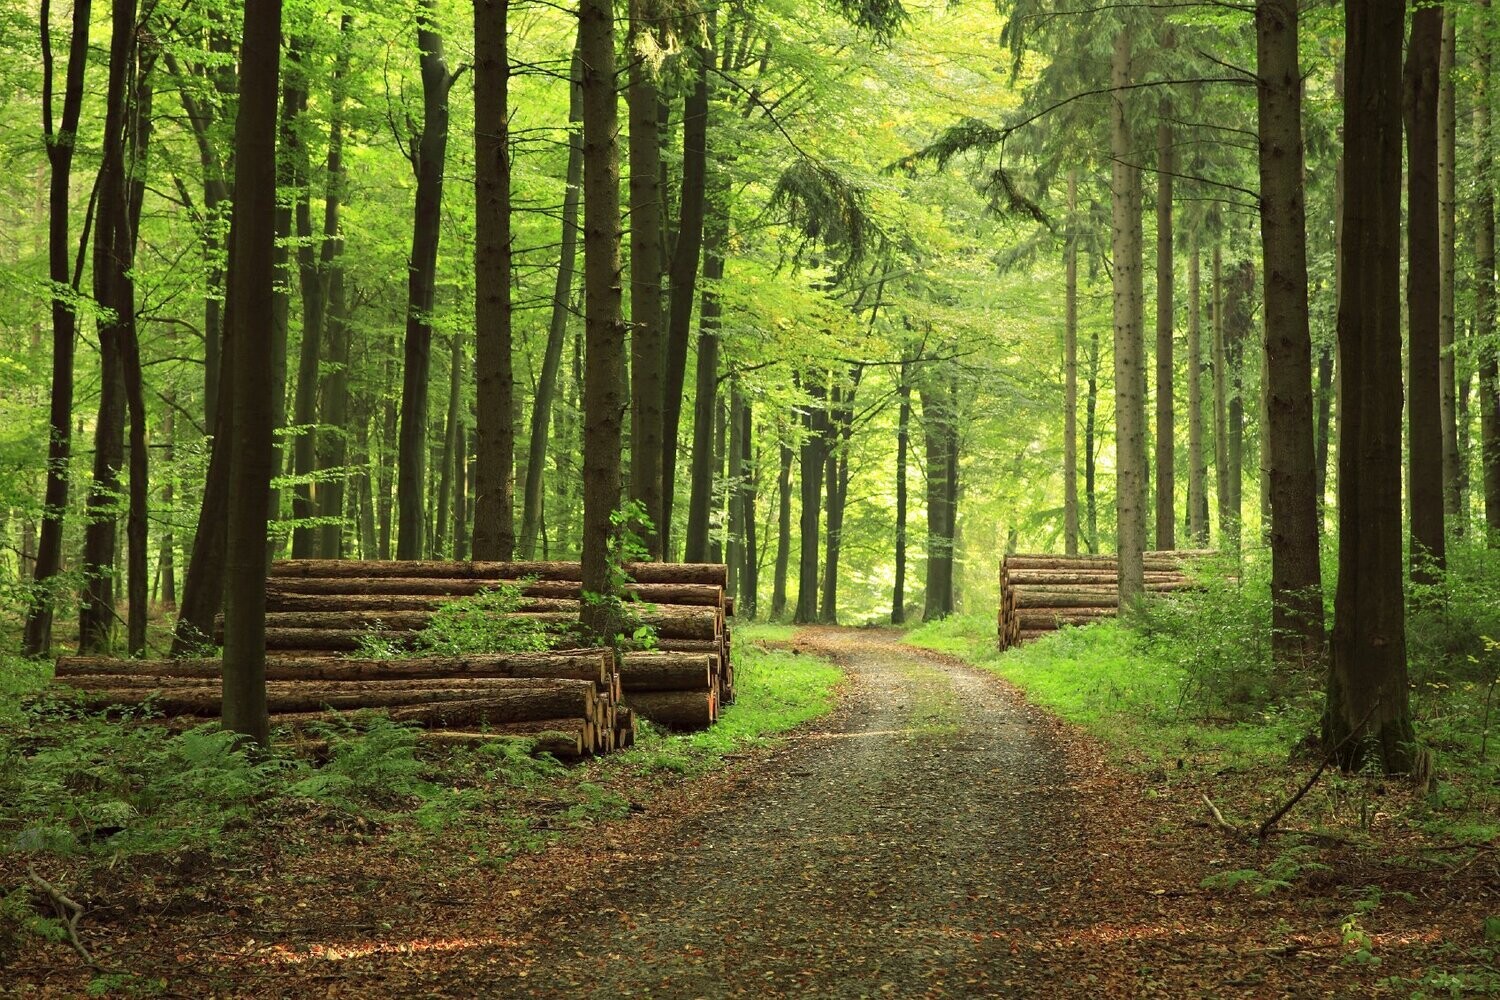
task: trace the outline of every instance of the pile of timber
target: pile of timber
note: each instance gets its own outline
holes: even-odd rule
[[[630,746],[636,734],[633,713],[620,703],[621,680],[613,653],[605,648],[554,653],[481,655],[394,660],[349,659],[271,655],[267,660],[267,695],[272,727],[306,728],[307,723],[330,720],[331,713],[376,709],[395,721],[420,725],[424,739],[448,743],[519,739],[530,740],[534,750],[572,759]],[[76,690],[79,704],[98,711],[147,705],[170,725],[205,720],[221,715],[221,663],[218,659],[130,660],[68,656],[57,661],[56,682]]]
[[[1081,625],[1118,614],[1118,562],[1114,555],[1072,555],[1010,554],[1003,557],[1000,569],[1000,600],[998,616],[998,644],[1002,651],[1068,625]],[[1213,554],[1205,550],[1148,551],[1144,555],[1145,587],[1148,592],[1164,593],[1186,589],[1194,586],[1184,568],[1189,561]]]

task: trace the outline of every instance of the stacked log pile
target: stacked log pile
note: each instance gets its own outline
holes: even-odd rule
[[[1000,599],[998,617],[998,644],[1002,651],[1067,625],[1081,625],[1118,614],[1118,563],[1114,555],[1073,555],[1009,554],[1002,559],[1000,571]],[[1184,567],[1191,560],[1212,554],[1202,550],[1151,551],[1144,554],[1146,591],[1160,594],[1193,587]]]
[[[564,628],[577,623],[582,592],[579,563],[376,562],[296,560],[274,562],[267,584],[267,689],[273,725],[303,726],[338,711],[375,708],[394,720],[422,725],[424,738],[446,742],[528,738],[537,749],[567,758],[602,753],[634,743],[636,714],[668,727],[688,729],[710,726],[733,696],[733,674],[724,590],[728,575],[722,564],[634,564],[625,569],[636,580],[627,590],[642,606],[631,616],[658,636],[653,651],[622,654],[599,648],[564,649],[557,652],[392,659],[349,658],[373,628],[391,640],[417,634],[446,602],[506,584],[520,588],[524,600],[512,614]],[[57,663],[57,681],[78,690],[82,705],[99,709],[145,705],[174,724],[219,716],[221,664],[217,659],[132,661],[66,657]]]

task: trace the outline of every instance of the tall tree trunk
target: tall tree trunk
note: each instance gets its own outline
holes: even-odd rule
[[[1389,772],[1406,771],[1414,759],[1413,730],[1408,701],[1401,529],[1401,331],[1400,298],[1401,57],[1406,3],[1397,0],[1383,4],[1351,4],[1347,9],[1347,97],[1344,108],[1346,162],[1353,167],[1346,178],[1339,336],[1342,404],[1340,422],[1339,573],[1323,742],[1345,769],[1354,769],[1371,759]]]
[[[1204,449],[1203,402],[1202,394],[1203,360],[1201,328],[1201,257],[1196,227],[1191,234],[1189,257],[1188,367],[1187,372],[1189,399],[1188,457],[1189,473],[1188,504],[1188,531],[1192,546],[1201,548],[1208,546],[1209,530],[1209,516],[1207,490],[1207,469]]]
[[[798,596],[793,621],[798,624],[809,624],[816,621],[818,612],[819,538],[821,515],[820,506],[827,453],[828,425],[826,373],[815,372],[803,378],[803,386],[809,397],[804,409],[803,423],[805,431],[799,458],[800,509],[799,538]]]
[[[475,52],[475,186],[476,204],[475,269],[479,277],[475,319],[476,447],[477,456],[473,548],[475,559],[510,560],[514,555],[514,488],[515,414],[512,341],[511,169],[508,146],[508,88],[510,73],[507,45],[507,0],[477,0],[474,7]]]
[[[729,493],[728,487],[727,410],[723,395],[716,393],[714,398],[713,423],[712,490],[713,504],[709,520],[709,562],[716,563],[724,562],[724,540],[727,533],[727,512]]]
[[[910,361],[903,350],[898,381],[899,405],[897,431],[895,538],[894,550],[895,571],[891,618],[892,624],[903,624],[905,620],[905,582],[907,543],[908,488],[907,477],[911,408]],[[1073,493],[1074,547],[1076,552],[1076,483]],[[1070,175],[1070,195],[1073,189],[1072,175]],[[1070,468],[1076,461],[1067,463]]]
[[[700,308],[689,509],[684,558],[690,563],[709,560],[712,511],[714,495],[714,430],[717,396],[720,304],[717,285],[724,275],[724,252],[728,234],[728,178],[720,173],[714,177],[714,196],[710,201],[703,242],[703,284]]]
[[[1143,332],[1138,322],[1141,309],[1136,297],[1142,271],[1141,246],[1136,236],[1140,210],[1137,168],[1131,165],[1132,139],[1126,106],[1126,91],[1132,80],[1131,30],[1121,27],[1114,38],[1111,71],[1112,86],[1110,135],[1112,158],[1114,350],[1116,422],[1118,594],[1121,607],[1129,606],[1143,590],[1143,552],[1145,545],[1145,455],[1143,375]]]
[[[1439,240],[1439,350],[1440,416],[1442,440],[1442,475],[1445,521],[1454,534],[1461,534],[1464,527],[1459,485],[1461,456],[1459,451],[1456,415],[1455,298],[1456,200],[1456,93],[1454,77],[1456,54],[1456,12],[1445,5],[1442,9],[1442,33],[1438,75],[1438,162],[1437,169]]]
[[[1485,30],[1479,30],[1475,39],[1475,176],[1482,180],[1475,185],[1474,225],[1475,229],[1475,320],[1473,341],[1477,357],[1481,433],[1480,448],[1486,524],[1492,546],[1500,544],[1500,383],[1500,370],[1494,338],[1496,314],[1495,252],[1495,194],[1491,179],[1494,165],[1492,145],[1492,41]],[[1490,0],[1477,0],[1482,24],[1489,24]]]
[[[1157,233],[1156,304],[1156,419],[1155,460],[1157,481],[1155,536],[1157,550],[1176,549],[1175,514],[1174,328],[1173,216],[1172,211],[1174,158],[1172,127],[1166,120],[1157,126],[1158,183],[1156,205]],[[1170,102],[1164,105],[1163,114],[1170,114]]]
[[[778,527],[777,544],[774,568],[771,619],[779,621],[784,616],[787,600],[787,579],[789,566],[791,521],[791,488],[794,453],[784,440],[779,444],[778,495]]]
[[[842,548],[842,529],[847,498],[849,474],[849,451],[851,447],[854,397],[863,371],[856,365],[851,372],[851,384],[846,388],[834,386],[831,411],[833,420],[831,447],[828,458],[827,483],[827,534],[826,555],[820,613],[820,621],[831,624],[838,623],[838,571]]]
[[[953,533],[950,439],[955,433],[951,399],[946,388],[935,377],[922,382],[919,389],[921,404],[927,472],[926,494],[928,527],[926,584],[924,602],[924,620],[935,620],[947,616],[952,609]]]
[[[451,339],[449,395],[445,420],[445,432],[437,511],[435,556],[440,557],[446,551],[445,547],[450,508],[450,499],[455,493],[455,481],[465,478],[465,462],[460,442],[463,436],[462,421],[463,417],[462,398],[464,349],[462,336],[455,333]]]
[[[624,400],[625,328],[621,314],[619,172],[613,4],[608,0],[581,0],[579,38],[582,69],[584,173],[584,223],[586,344],[584,397],[582,590],[599,596],[613,593],[609,561],[613,514],[621,499],[620,457]],[[608,603],[586,602],[583,607],[584,624],[598,634],[613,636],[615,624]]]
[[[348,378],[350,354],[350,334],[341,255],[341,240],[336,236],[323,244],[329,255],[328,286],[325,328],[327,351],[332,367],[325,377],[322,392],[321,424],[325,430],[319,466],[335,474],[321,485],[320,495],[324,509],[323,516],[339,519],[322,525],[319,549],[323,558],[343,558],[346,496],[348,441]]]
[[[684,99],[681,191],[675,244],[669,266],[669,294],[662,422],[662,513],[659,528],[663,555],[671,553],[671,525],[675,496],[677,449],[696,284],[703,244],[706,205],[709,98],[708,74],[715,57],[711,46],[695,47],[696,69],[693,86]],[[716,16],[712,9],[708,10],[706,38],[715,39]]]
[[[1233,494],[1230,482],[1229,443],[1229,393],[1228,352],[1226,348],[1224,315],[1226,302],[1221,247],[1216,241],[1212,254],[1212,301],[1211,330],[1212,334],[1216,493],[1218,511],[1220,547],[1238,551],[1238,514],[1232,505]]]
[[[175,609],[177,601],[175,573],[175,540],[171,525],[175,520],[175,471],[173,467],[175,459],[175,417],[174,408],[177,403],[175,390],[167,392],[162,421],[163,443],[161,457],[166,474],[163,478],[161,503],[169,520],[160,540],[158,571],[162,581],[161,600],[163,607],[169,610]]]
[[[1323,602],[1314,461],[1310,323],[1308,309],[1298,13],[1297,0],[1261,0],[1257,5],[1260,210],[1264,271],[1267,437],[1262,446],[1269,454],[1270,526],[1273,655],[1280,664],[1300,665],[1321,661],[1324,644]]]
[[[1064,240],[1065,295],[1064,363],[1064,432],[1063,453],[1064,475],[1064,536],[1065,552],[1070,555],[1077,554],[1079,522],[1077,483],[1077,220],[1076,212],[1077,168],[1070,168],[1067,183],[1067,228]],[[905,383],[907,361],[902,357],[902,422],[899,432],[900,461],[898,471],[901,481],[898,493],[898,508],[904,508],[905,494],[904,486],[906,434],[905,422],[909,413],[909,387]],[[899,598],[899,583],[903,569],[898,558],[898,603],[893,610],[893,615],[900,615]],[[898,527],[898,549],[904,548],[904,523]],[[898,623],[904,618],[893,616],[893,622]]]
[[[129,422],[129,503],[127,519],[128,564],[127,585],[128,616],[127,647],[131,656],[145,656],[148,609],[149,509],[149,466],[144,385],[135,312],[134,265],[136,242],[145,190],[147,152],[151,129],[152,88],[149,80],[150,60],[142,61],[137,53],[135,70],[136,78],[128,128],[128,179],[123,226],[113,234],[122,266],[118,287],[120,308],[128,309],[128,318],[123,324],[122,369]]]
[[[231,348],[238,362],[228,367],[234,384],[234,439],[231,453],[224,605],[222,717],[224,727],[265,745],[269,739],[265,683],[265,591],[269,486],[274,467],[271,368],[256,362],[272,318],[274,218],[276,191],[276,100],[281,0],[246,0],[241,58],[241,94],[234,139],[237,150],[233,236],[236,243],[229,273]]]
[[[423,556],[425,468],[428,420],[427,409],[436,264],[441,221],[441,207],[449,123],[448,97],[453,80],[444,59],[442,41],[434,22],[434,0],[419,0],[417,31],[425,115],[419,135],[413,137],[410,158],[416,179],[412,248],[409,269],[397,480],[397,559],[419,559]]]
[[[81,267],[73,268],[69,227],[71,167],[76,144],[87,63],[91,0],[74,0],[61,120],[53,121],[53,82],[55,71],[51,43],[50,0],[43,0],[40,16],[44,82],[42,111],[49,170],[48,221],[49,275],[54,293],[51,302],[52,326],[52,360],[47,473],[42,521],[34,569],[35,597],[27,612],[22,649],[23,655],[37,657],[50,649],[54,594],[50,581],[60,572],[62,563],[62,534],[68,501],[71,448],[73,389],[77,320],[71,296],[62,294],[62,289],[78,290]],[[87,223],[81,243],[87,243]]]
[[[133,281],[130,273],[133,237],[129,224],[127,145],[129,141],[129,116],[134,75],[135,0],[112,0],[112,24],[102,165],[98,181],[98,222],[94,236],[94,299],[109,312],[99,323],[98,335],[101,357],[101,396],[95,431],[95,453],[84,548],[84,592],[81,599],[79,647],[81,654],[106,650],[115,619],[116,573],[115,553],[121,466],[124,460],[126,353],[133,341],[134,315]]]
[[[1414,9],[1405,68],[1404,95],[1407,143],[1408,329],[1408,425],[1410,554],[1414,579],[1433,581],[1445,563],[1442,386],[1440,373],[1442,292],[1439,186],[1439,66],[1442,48],[1443,7],[1423,6]]]
[[[455,453],[456,459],[453,504],[453,559],[464,560],[471,558],[469,536],[468,486],[471,480],[472,465],[469,460],[469,438],[465,423],[462,419],[457,422],[455,433]]]
[[[662,304],[663,236],[664,218],[659,96],[651,65],[640,53],[658,29],[656,8],[645,0],[631,0],[628,51],[632,54],[627,92],[629,126],[631,267],[630,272],[631,327],[631,498],[642,504],[652,526],[642,537],[652,558],[662,558],[660,527],[663,514],[663,412],[665,387],[666,337]]]
[[[741,463],[738,472],[743,540],[743,554],[740,591],[737,613],[751,621],[756,618],[758,603],[759,554],[756,523],[757,479],[757,468],[752,406],[749,400],[742,398],[739,409],[740,433],[742,442]]]
[[[392,558],[393,522],[393,506],[394,464],[391,460],[398,450],[398,409],[394,399],[387,393],[383,395],[382,429],[379,445],[380,460],[376,480],[377,491],[378,545],[379,559],[386,560]],[[394,383],[397,364],[393,343],[386,359],[384,384],[388,386]]]
[[[292,558],[317,558],[320,553],[321,527],[307,522],[322,515],[333,516],[341,512],[332,509],[324,511],[320,504],[322,487],[313,483],[317,462],[317,411],[320,361],[324,354],[323,334],[326,282],[320,265],[321,247],[314,242],[311,209],[311,165],[305,144],[295,129],[288,133],[289,147],[283,153],[295,162],[295,172],[302,182],[297,190],[294,223],[298,239],[296,252],[301,300],[301,334],[292,421],[296,428],[292,446],[292,470],[296,479],[291,504],[295,524],[292,534]],[[295,43],[288,48],[287,75],[300,77],[304,94],[307,89],[305,59],[311,48],[305,43]],[[330,133],[330,152],[336,143]]]
[[[519,548],[521,559],[534,559],[539,528],[542,518],[548,434],[561,363],[573,286],[578,232],[577,220],[583,167],[581,142],[576,127],[581,120],[580,64],[576,47],[571,70],[569,122],[571,126],[562,219],[561,245],[551,307],[548,335],[533,404],[524,490],[522,527]]]
[[[1085,423],[1084,446],[1085,506],[1087,533],[1087,546],[1090,554],[1098,552],[1098,508],[1096,490],[1096,447],[1095,438],[1098,397],[1098,377],[1100,370],[1100,342],[1097,327],[1090,332],[1089,371],[1086,386]]]
[[[726,559],[728,575],[726,594],[738,598],[745,560],[744,542],[745,532],[740,477],[745,460],[744,453],[747,443],[743,435],[743,423],[740,416],[743,401],[738,380],[732,378],[730,383],[728,413],[728,470],[725,482],[728,502],[728,512],[726,536]]]
[[[1252,298],[1255,279],[1253,262],[1244,259],[1236,267],[1226,291],[1225,341],[1229,398],[1227,407],[1228,441],[1227,459],[1232,548],[1238,552],[1241,543],[1243,518],[1244,442],[1245,419],[1244,412],[1244,346],[1249,336],[1252,322]]]

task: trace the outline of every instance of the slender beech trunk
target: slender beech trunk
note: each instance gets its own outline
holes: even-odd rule
[[[1063,453],[1064,475],[1064,536],[1065,552],[1070,555],[1077,554],[1079,522],[1077,486],[1077,220],[1076,212],[1077,168],[1070,168],[1067,183],[1067,228],[1064,238],[1065,297],[1064,342],[1064,430]],[[904,492],[906,429],[905,422],[909,413],[909,386],[905,384],[907,361],[902,359],[902,422],[899,432],[900,461],[898,471],[901,481],[898,497],[898,507],[904,507]],[[899,616],[899,583],[903,569],[898,551],[898,602],[893,612]],[[904,522],[898,526],[898,547],[904,550]],[[898,624],[903,618],[893,617]]]
[[[296,251],[301,301],[301,339],[293,404],[292,472],[296,478],[291,503],[293,520],[297,521],[292,533],[292,558],[317,558],[320,554],[321,530],[316,524],[302,523],[322,515],[335,515],[339,511],[322,509],[322,488],[312,481],[317,465],[317,409],[320,361],[324,355],[323,327],[326,293],[325,278],[320,267],[321,247],[316,244],[312,228],[311,201],[311,167],[307,149],[296,128],[286,134],[290,144],[283,154],[293,160],[300,183],[296,195],[294,223],[298,239]],[[304,93],[308,86],[303,62],[311,49],[307,44],[294,42],[288,49],[286,75],[301,78]]]
[[[388,391],[382,395],[382,421],[379,448],[380,459],[376,476],[379,559],[386,560],[392,558],[393,514],[393,489],[395,474],[393,458],[398,450],[398,406]],[[386,360],[384,386],[394,385],[397,363],[394,354],[394,345],[390,345]]]
[[[726,559],[728,574],[727,596],[740,597],[739,585],[742,581],[745,557],[744,541],[745,533],[740,477],[744,461],[744,452],[748,443],[743,436],[743,423],[739,416],[744,402],[737,379],[731,379],[728,409],[728,473],[725,481],[728,503],[728,512],[726,538]]]
[[[779,445],[778,494],[778,528],[776,554],[774,567],[771,618],[779,621],[784,616],[787,600],[787,581],[790,553],[791,517],[791,490],[794,452],[783,440]]]
[[[613,515],[621,499],[620,456],[624,407],[625,326],[621,314],[619,171],[613,4],[607,0],[581,0],[579,33],[583,99],[585,307],[586,352],[584,370],[582,589],[589,594],[610,595],[613,589],[609,566]],[[608,603],[584,602],[583,623],[599,635],[612,636],[616,627]]]
[[[1344,769],[1356,769],[1370,759],[1389,772],[1407,771],[1416,756],[1408,696],[1401,526],[1401,422],[1402,416],[1400,291],[1401,59],[1405,20],[1405,0],[1377,4],[1350,4],[1346,9],[1347,73],[1344,121],[1347,173],[1343,239],[1343,284],[1338,312],[1342,406],[1339,424],[1339,571],[1323,742]]]
[[[1188,290],[1188,360],[1187,365],[1189,422],[1188,427],[1188,532],[1191,545],[1201,548],[1208,546],[1209,520],[1207,489],[1207,471],[1204,448],[1203,403],[1202,393],[1203,361],[1201,326],[1201,257],[1197,232],[1195,228],[1190,238]]]
[[[927,563],[924,620],[933,620],[945,617],[953,611],[953,591],[954,491],[951,439],[956,436],[954,401],[945,385],[935,377],[923,381],[919,389],[927,470]]]
[[[469,437],[464,420],[460,419],[455,428],[455,471],[453,505],[453,559],[464,560],[471,558],[469,535],[469,490],[473,469],[469,459]]]
[[[1162,120],[1156,129],[1158,174],[1156,208],[1157,232],[1156,302],[1156,401],[1155,465],[1156,469],[1155,537],[1157,550],[1176,549],[1175,470],[1175,435],[1174,360],[1173,173],[1175,169],[1172,125]],[[1169,115],[1171,107],[1169,102],[1164,104],[1163,115]]]
[[[1454,10],[1444,6],[1438,77],[1438,159],[1437,171],[1439,236],[1439,350],[1440,414],[1442,441],[1442,477],[1445,520],[1451,531],[1461,536],[1464,526],[1459,485],[1461,456],[1458,447],[1456,395],[1455,321],[1456,177],[1456,88],[1454,77],[1456,54],[1456,16]]]
[[[1211,323],[1213,362],[1213,385],[1216,491],[1219,525],[1220,548],[1237,550],[1238,516],[1232,505],[1229,465],[1228,354],[1226,349],[1224,316],[1226,295],[1223,278],[1222,249],[1216,241],[1212,254],[1212,308]]]
[[[1131,30],[1122,27],[1114,38],[1111,71],[1112,84],[1110,137],[1112,157],[1114,354],[1116,423],[1118,593],[1121,607],[1127,607],[1143,590],[1143,552],[1145,545],[1145,454],[1143,374],[1143,332],[1138,321],[1142,312],[1137,297],[1142,268],[1141,245],[1136,236],[1140,213],[1138,171],[1130,162],[1134,154],[1125,96],[1132,80]]]
[[[282,97],[278,127],[278,196],[275,209],[276,243],[273,252],[277,278],[274,290],[270,349],[268,353],[272,376],[271,403],[273,419],[274,476],[280,474],[287,465],[285,452],[286,390],[288,363],[290,292],[292,283],[291,250],[294,222],[294,210],[284,193],[303,191],[307,183],[307,164],[298,132],[300,120],[306,113],[308,100],[306,75],[303,66],[308,56],[309,40],[304,36],[293,36],[288,47],[288,64],[282,76]],[[268,498],[270,520],[280,520],[282,506],[280,489],[273,483]],[[267,548],[273,559],[282,550],[283,538],[270,537]]]
[[[1297,0],[1261,0],[1257,5],[1260,210],[1264,274],[1267,437],[1261,445],[1269,454],[1270,525],[1273,657],[1283,665],[1304,665],[1322,660],[1324,641],[1323,602],[1314,460],[1311,342],[1307,282],[1300,67]]]
[[[265,683],[265,591],[269,486],[274,467],[271,367],[258,363],[272,318],[274,219],[276,192],[276,100],[281,0],[246,0],[241,58],[241,95],[236,123],[235,242],[229,275],[231,349],[237,362],[228,367],[234,385],[234,441],[231,454],[224,603],[222,718],[224,727],[265,745],[269,739]]]
[[[741,573],[740,592],[737,614],[751,620],[756,618],[758,605],[759,553],[756,520],[757,492],[757,468],[752,405],[748,399],[742,398],[739,409],[740,435],[742,440],[741,463],[738,473],[741,516],[743,527],[743,557]]]
[[[177,601],[175,573],[175,540],[170,524],[175,522],[175,472],[173,468],[175,451],[175,415],[174,408],[177,402],[175,390],[170,390],[165,394],[167,406],[163,408],[161,465],[167,471],[163,478],[161,502],[169,522],[160,539],[158,571],[161,579],[161,600],[163,607],[169,610],[175,609]]]
[[[709,562],[718,563],[725,561],[724,546],[728,518],[727,514],[729,495],[728,483],[727,422],[727,409],[723,395],[715,393],[713,414],[714,440],[712,459],[712,489],[713,505],[709,520]],[[732,581],[727,587],[732,597],[733,586]]]
[[[643,506],[652,526],[642,537],[652,558],[662,558],[660,525],[664,514],[662,465],[664,436],[663,411],[665,395],[666,335],[662,305],[663,237],[664,218],[659,95],[650,63],[639,54],[652,35],[658,32],[656,8],[645,0],[631,0],[628,50],[632,55],[627,89],[630,177],[629,183],[631,260],[630,277],[631,327],[631,497]]]
[[[669,293],[662,421],[662,513],[659,528],[663,555],[670,553],[672,512],[674,508],[678,441],[697,276],[703,247],[706,202],[709,101],[708,75],[714,61],[714,50],[707,45],[695,47],[696,69],[693,86],[684,99],[682,130],[682,175],[675,243],[669,265]],[[716,14],[708,10],[706,38],[715,39]]]
[[[348,454],[348,377],[350,353],[350,334],[341,255],[341,240],[336,236],[323,244],[329,256],[325,330],[328,358],[332,366],[323,381],[321,418],[323,445],[319,459],[320,467],[336,474],[323,483],[319,495],[323,503],[324,516],[339,519],[322,525],[319,548],[323,558],[343,558],[347,475],[344,471]]]
[[[910,360],[903,351],[899,372],[898,385],[899,406],[897,429],[896,494],[894,558],[895,565],[891,619],[892,624],[903,624],[905,620],[905,576],[906,568],[908,493],[907,472],[910,435],[911,403]],[[1074,547],[1076,552],[1076,482],[1073,492]],[[1070,194],[1073,189],[1072,177],[1070,173]]]
[[[464,349],[462,336],[455,333],[451,339],[449,393],[444,427],[445,431],[437,511],[435,556],[442,557],[447,539],[446,534],[449,523],[450,501],[456,491],[455,482],[466,477],[465,461],[460,443],[463,437],[462,421],[463,417],[462,397]]]
[[[1252,320],[1252,297],[1255,278],[1253,262],[1243,259],[1235,269],[1226,291],[1225,340],[1228,390],[1227,421],[1228,442],[1227,459],[1229,496],[1228,500],[1231,517],[1232,548],[1237,552],[1241,543],[1243,518],[1244,442],[1244,346],[1249,336]]]
[[[1442,281],[1439,188],[1439,66],[1442,48],[1443,7],[1421,5],[1413,10],[1404,79],[1405,122],[1407,141],[1407,228],[1408,250],[1407,292],[1408,322],[1408,488],[1411,566],[1414,579],[1432,581],[1445,565],[1444,497],[1441,356]]]
[[[822,487],[827,453],[828,425],[826,373],[815,373],[802,379],[808,399],[803,411],[804,437],[800,450],[799,471],[800,498],[798,596],[793,620],[800,625],[816,622],[818,611],[818,576],[820,548],[819,541]]]
[[[566,335],[574,278],[578,230],[579,195],[583,168],[581,143],[577,127],[582,115],[579,82],[581,71],[578,54],[575,48],[571,72],[569,123],[570,127],[566,182],[562,212],[562,229],[558,268],[555,280],[547,339],[533,403],[524,489],[523,512],[519,550],[521,559],[534,559],[539,529],[542,519],[548,435]]]
[[[1085,503],[1087,546],[1090,554],[1098,552],[1098,508],[1096,490],[1097,453],[1096,448],[1096,431],[1098,396],[1098,378],[1100,370],[1100,341],[1098,332],[1096,328],[1090,332],[1089,372],[1086,385],[1084,451]]]
[[[77,293],[82,266],[74,268],[69,228],[71,171],[84,88],[91,6],[90,0],[74,0],[61,118],[53,121],[53,83],[55,71],[51,40],[50,0],[43,0],[40,13],[43,83],[43,129],[49,165],[48,221],[49,275],[55,293],[51,301],[52,329],[52,358],[48,458],[43,514],[34,569],[35,596],[26,617],[22,651],[25,656],[43,655],[50,647],[54,596],[50,581],[60,572],[62,564],[62,534],[68,501],[77,320],[71,295],[60,294],[64,288]],[[79,265],[87,238],[87,222],[79,251]]]
[[[409,158],[417,180],[409,272],[397,479],[397,559],[420,559],[423,553],[425,508],[424,503],[432,326],[437,253],[441,222],[441,207],[449,123],[449,92],[454,81],[444,59],[442,41],[434,22],[434,0],[419,0],[417,32],[425,116],[419,134],[412,137]],[[485,280],[480,284],[489,288],[497,282]]]
[[[128,603],[127,648],[130,656],[145,656],[148,609],[149,511],[149,467],[146,412],[139,337],[135,318],[134,267],[136,240],[144,200],[147,157],[151,128],[152,88],[149,79],[151,59],[142,59],[137,51],[133,100],[130,106],[128,180],[123,226],[114,235],[123,269],[119,289],[120,308],[128,308],[129,320],[123,323],[122,370],[129,423],[129,494],[127,524],[127,599]]]
[[[1475,320],[1472,340],[1477,355],[1478,399],[1480,410],[1480,452],[1486,525],[1492,545],[1500,545],[1500,384],[1500,370],[1494,338],[1496,319],[1495,245],[1495,197],[1492,182],[1494,162],[1492,146],[1492,41],[1482,29],[1475,34],[1475,158],[1476,193],[1473,211],[1475,235]],[[1482,23],[1488,24],[1491,0],[1477,0]]]
[[[717,172],[703,242],[703,282],[699,321],[689,513],[685,541],[685,560],[689,562],[709,561],[714,478],[714,430],[717,395],[716,391],[719,350],[719,322],[721,310],[717,286],[724,273],[724,252],[728,234],[728,178]]]
[[[507,46],[507,0],[477,0],[474,7],[475,52],[475,188],[476,206],[475,267],[478,278],[475,321],[476,445],[476,475],[473,553],[478,560],[510,560],[515,552],[514,493],[515,409],[512,352],[512,256],[508,92],[510,69]],[[455,412],[454,433],[463,414]]]
[[[827,538],[824,577],[819,620],[831,624],[838,624],[838,571],[842,548],[842,530],[848,490],[849,472],[849,454],[852,437],[855,393],[862,375],[862,367],[856,365],[851,371],[850,384],[846,387],[835,386],[832,396],[832,447],[829,454],[827,477]]]
[[[127,383],[126,354],[134,339],[134,291],[130,269],[134,242],[129,223],[127,150],[133,73],[136,10],[134,0],[112,0],[112,23],[102,166],[98,182],[98,221],[94,235],[93,298],[110,313],[99,322],[98,336],[101,358],[101,395],[95,431],[95,451],[84,548],[84,591],[81,598],[79,647],[81,654],[106,650],[116,615],[116,537],[121,466],[123,462]]]

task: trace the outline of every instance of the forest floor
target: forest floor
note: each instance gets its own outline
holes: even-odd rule
[[[241,872],[174,873],[202,887],[198,904],[179,893],[168,907],[115,914],[114,954],[128,956],[134,982],[160,981],[149,993],[170,996],[708,997],[713,996],[1330,996],[1409,995],[1459,937],[1472,937],[1495,897],[1487,860],[1447,874],[1413,870],[1407,883],[1368,904],[1366,856],[1334,841],[1313,842],[1295,891],[1256,892],[1253,884],[1204,889],[1205,878],[1269,865],[1205,821],[1201,804],[1157,794],[1150,777],[1117,766],[1099,743],[1027,701],[1003,680],[949,657],[903,645],[892,630],[817,629],[799,631],[795,648],[835,659],[848,675],[839,709],[763,750],[642,797],[646,804],[493,869],[462,856],[395,856],[358,836],[333,840],[283,863],[269,844],[266,862]],[[51,947],[22,961],[27,994],[73,995],[88,978],[69,954]]]

